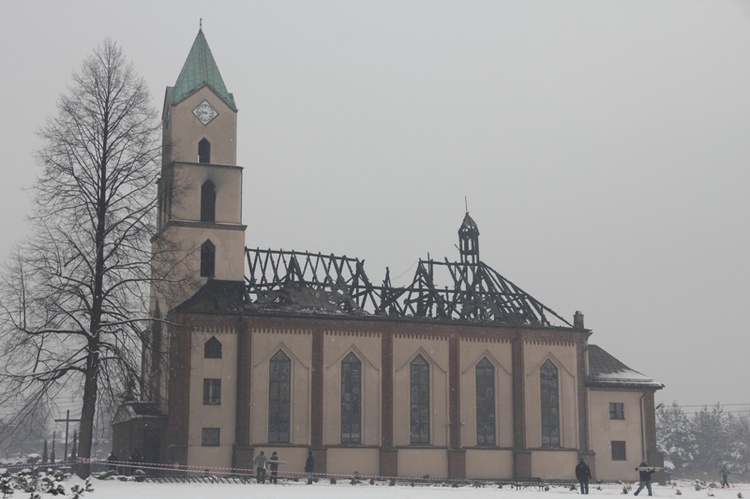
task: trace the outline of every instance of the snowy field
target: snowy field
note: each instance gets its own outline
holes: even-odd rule
[[[518,490],[505,486],[488,485],[484,487],[463,486],[459,487],[420,485],[411,486],[405,485],[389,486],[385,483],[373,485],[365,484],[351,485],[348,480],[342,480],[334,486],[324,479],[312,485],[307,485],[303,482],[284,482],[277,485],[267,484],[168,484],[125,482],[110,480],[100,480],[92,478],[91,483],[95,491],[88,493],[83,497],[95,499],[203,499],[212,497],[233,498],[254,496],[264,498],[277,496],[286,499],[308,499],[311,494],[327,499],[349,499],[355,494],[358,499],[396,499],[400,498],[419,499],[518,499],[542,497],[554,499],[578,495],[578,491],[572,491],[565,487],[553,487],[548,491],[539,491],[535,486]],[[686,499],[713,497],[719,499],[750,498],[750,484],[737,484],[730,489],[704,488],[697,491],[690,481],[681,481],[672,485],[653,485],[654,497],[678,497]],[[623,496],[623,486],[614,484],[600,485],[590,484],[590,496]],[[627,494],[632,496],[637,484],[633,481],[633,489]],[[648,497],[645,488],[638,497]],[[65,485],[72,486],[76,479],[72,479]]]

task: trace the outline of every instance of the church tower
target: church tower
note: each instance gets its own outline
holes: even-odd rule
[[[243,282],[244,276],[245,227],[242,223],[242,167],[236,165],[237,109],[232,92],[228,91],[201,28],[197,35],[175,85],[166,89],[163,111],[163,144],[162,175],[159,185],[158,231],[154,243],[154,251],[163,253],[169,265],[179,264],[169,279],[170,285],[161,287],[156,299],[152,298],[151,308],[167,313],[192,295],[210,280]]]

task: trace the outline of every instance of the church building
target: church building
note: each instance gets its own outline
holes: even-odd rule
[[[171,269],[170,280],[155,280],[151,298],[152,328],[144,345],[142,401],[123,404],[113,422],[115,455],[127,456],[137,447],[147,462],[185,470],[248,473],[255,454],[277,452],[285,462],[280,474],[302,474],[308,450],[314,454],[316,476],[424,477],[439,479],[570,479],[580,458],[586,459],[596,480],[634,479],[634,468],[643,458],[656,467],[664,461],[656,446],[654,393],[664,386],[630,368],[590,341],[581,311],[564,318],[496,271],[480,259],[478,226],[469,214],[457,219],[458,254],[455,261],[420,260],[409,286],[392,286],[388,272],[377,282],[370,279],[360,259],[308,252],[249,249],[242,217],[243,171],[236,158],[238,108],[233,94],[228,91],[201,29],[174,85],[166,89],[163,111],[163,163],[159,186],[158,232],[153,239],[153,256],[160,269]]]

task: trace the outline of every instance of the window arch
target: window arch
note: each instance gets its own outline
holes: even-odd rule
[[[204,358],[222,359],[222,345],[220,341],[213,336],[204,343]]]
[[[361,443],[361,362],[354,353],[349,353],[344,359],[341,364],[341,443]]]
[[[559,394],[559,381],[558,368],[550,360],[546,360],[540,369],[541,418],[542,442],[542,446],[560,446],[560,441]]]
[[[477,445],[496,445],[495,403],[496,398],[495,389],[495,369],[493,364],[485,357],[477,365],[475,370],[476,386],[476,417]]]
[[[215,221],[216,191],[215,185],[208,179],[201,187],[201,201],[200,206],[201,210],[200,217],[200,221],[208,221],[212,222]]]
[[[268,443],[288,443],[290,439],[291,363],[289,358],[283,351],[279,351],[270,359],[269,375]]]
[[[199,163],[210,163],[211,145],[209,141],[205,138],[204,138],[198,142],[198,159]]]
[[[215,277],[215,245],[208,239],[201,247],[200,275],[203,277]]]
[[[418,355],[411,363],[410,368],[410,431],[412,444],[429,444],[430,414],[430,392],[429,365],[422,355]]]

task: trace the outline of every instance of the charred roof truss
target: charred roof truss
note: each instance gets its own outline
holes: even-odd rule
[[[419,318],[454,321],[524,325],[573,327],[570,323],[484,263],[419,260],[412,283],[402,287],[391,285],[388,269],[381,285],[373,285],[364,269],[364,261],[344,256],[326,255],[292,251],[251,249],[246,249],[247,272],[245,302],[249,308],[264,312],[279,311],[297,313],[320,313],[358,315],[385,315],[398,318]]]

